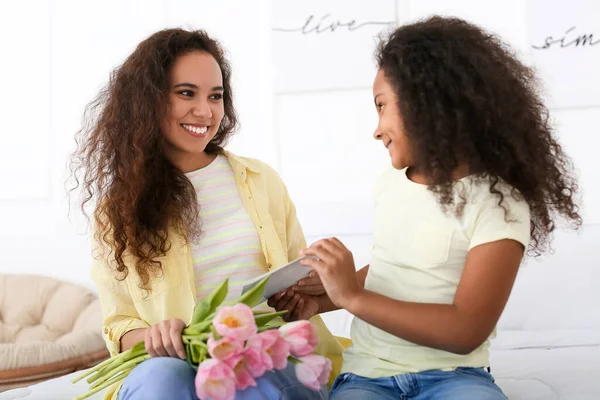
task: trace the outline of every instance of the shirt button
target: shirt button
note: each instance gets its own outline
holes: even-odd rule
[[[107,334],[109,333],[109,328],[107,327],[104,328],[104,333]]]

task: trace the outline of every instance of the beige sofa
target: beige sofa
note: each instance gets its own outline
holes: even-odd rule
[[[13,388],[26,386],[86,368],[108,357],[100,330],[102,316],[98,299],[94,293],[84,287],[47,277],[28,275],[0,275],[0,392]]]

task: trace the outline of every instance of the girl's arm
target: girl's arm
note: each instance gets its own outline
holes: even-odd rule
[[[268,305],[278,311],[288,310],[287,318],[291,320],[305,319],[309,319],[314,315],[337,310],[341,308],[334,304],[326,293],[319,295],[314,295],[303,293],[295,288],[291,289],[286,289],[275,294],[268,301]],[[369,267],[369,265],[367,265],[356,272],[356,276],[360,285],[364,288],[365,282]],[[317,282],[319,287],[324,290],[322,284],[318,275],[314,278],[307,278]]]
[[[334,304],[330,298],[327,293],[322,295],[315,298],[318,304],[318,313],[324,313],[341,309],[344,307],[339,307]],[[356,278],[360,286],[364,289],[367,274],[369,269],[369,265],[365,266],[356,272]]]
[[[420,345],[460,354],[468,354],[480,346],[489,336],[498,322],[511,292],[524,251],[524,246],[516,241],[506,239],[480,245],[474,248],[469,252],[464,270],[452,304],[434,304],[405,302],[396,300],[365,289],[364,284],[354,272],[354,265],[352,255],[339,240],[334,238],[318,241],[304,252],[308,255],[316,255],[320,260],[306,259],[303,263],[312,267],[319,274],[333,305],[345,309],[362,320],[400,338]]]

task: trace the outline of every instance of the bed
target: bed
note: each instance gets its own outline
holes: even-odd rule
[[[492,372],[510,400],[600,400],[600,344],[590,345],[550,348],[534,348],[495,349],[492,354]],[[87,388],[85,381],[71,385],[70,381],[81,372],[72,374],[24,388],[8,391],[0,394],[0,400],[14,400],[18,399],[35,400],[61,400],[70,399],[85,392]],[[102,400],[102,394],[96,394],[89,399],[93,400]]]
[[[521,269],[508,305],[499,324],[497,336],[492,343],[491,363],[492,373],[510,400],[600,400],[600,290],[600,255],[598,245],[591,240],[594,232],[589,235],[561,237],[562,250],[543,262],[530,261]],[[86,391],[86,382],[74,385],[69,382],[76,373],[27,387],[0,393],[0,400],[13,400],[17,399],[40,400],[70,399]],[[348,337],[352,317],[343,310],[323,315],[324,320],[336,336]],[[586,228],[600,233],[600,226],[591,226]],[[91,399],[102,399],[98,395]]]

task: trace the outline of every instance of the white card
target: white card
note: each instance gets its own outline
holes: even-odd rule
[[[270,272],[264,274],[242,285],[241,295],[249,290],[266,277],[270,276],[265,287],[263,298],[266,300],[279,291],[286,289],[295,284],[301,279],[307,277],[312,269],[313,268],[300,264],[300,260],[307,258],[317,258],[313,256],[306,256],[293,261],[286,265]]]

